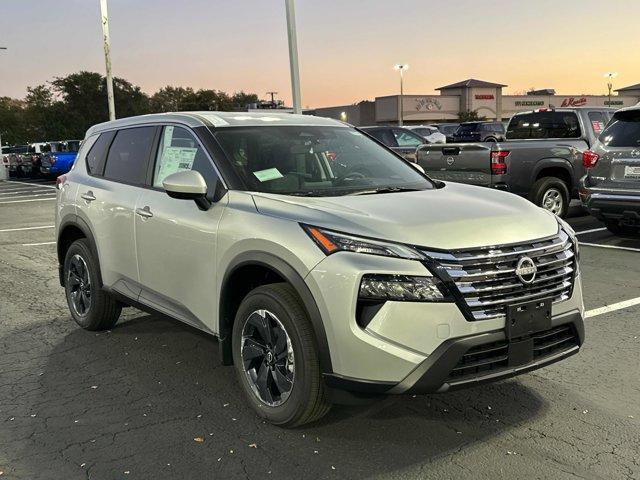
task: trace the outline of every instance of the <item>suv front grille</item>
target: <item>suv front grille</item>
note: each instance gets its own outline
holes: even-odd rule
[[[465,353],[450,373],[445,382],[459,382],[496,373],[509,368],[509,343],[506,339],[499,341],[473,347]],[[578,337],[572,324],[564,324],[545,331],[535,333],[525,338],[533,338],[533,361],[540,360],[558,353],[569,350],[574,347],[579,345]]]
[[[576,267],[574,245],[566,232],[561,231],[553,237],[526,243],[446,253],[438,252],[424,252],[430,257],[437,261],[447,272],[454,282],[475,320],[482,320],[506,316],[507,305],[550,297],[556,302],[567,300],[571,297]],[[526,284],[519,280],[515,272],[518,262],[524,255],[532,259],[537,268],[535,279],[531,284]]]

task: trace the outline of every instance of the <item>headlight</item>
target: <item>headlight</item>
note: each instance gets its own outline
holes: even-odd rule
[[[576,261],[579,261],[580,255],[579,247],[579,243],[575,232],[573,228],[565,221],[559,217],[556,217],[561,229],[568,235],[573,244],[574,248],[575,255]]]
[[[410,247],[399,244],[364,238],[354,236],[307,225],[301,225],[304,229],[326,255],[342,251],[401,258],[417,260],[426,258],[416,250]]]
[[[409,301],[420,302],[439,301],[445,299],[440,287],[440,281],[433,277],[428,277],[396,275],[369,274],[364,276],[361,282],[359,294],[359,298],[364,300],[393,301]]]

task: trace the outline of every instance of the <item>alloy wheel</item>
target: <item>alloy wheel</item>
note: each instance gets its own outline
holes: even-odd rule
[[[562,213],[564,201],[562,194],[559,190],[554,188],[549,188],[544,194],[542,201],[542,207],[547,210],[559,216]]]
[[[89,312],[91,305],[91,285],[88,267],[84,259],[80,255],[76,254],[70,259],[67,276],[67,285],[69,293],[70,302],[76,314],[80,316],[85,316]]]
[[[294,382],[295,372],[294,354],[290,337],[282,324],[275,314],[267,310],[256,310],[248,316],[243,327],[241,345],[241,355],[244,371],[252,391],[265,405],[273,407],[283,404],[290,396]]]

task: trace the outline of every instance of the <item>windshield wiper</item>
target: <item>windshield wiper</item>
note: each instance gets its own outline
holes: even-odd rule
[[[424,190],[420,188],[400,187],[388,186],[384,186],[373,189],[357,191],[347,195],[367,195],[378,194],[393,193],[404,192],[420,191]]]

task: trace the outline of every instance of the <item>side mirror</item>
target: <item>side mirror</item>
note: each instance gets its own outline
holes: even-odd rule
[[[207,189],[207,185],[205,180],[199,172],[191,170],[184,170],[186,171],[177,172],[167,176],[163,181],[163,186],[167,194],[172,198],[190,200],[194,200],[200,210],[208,210],[211,206],[211,201],[206,198]]]

